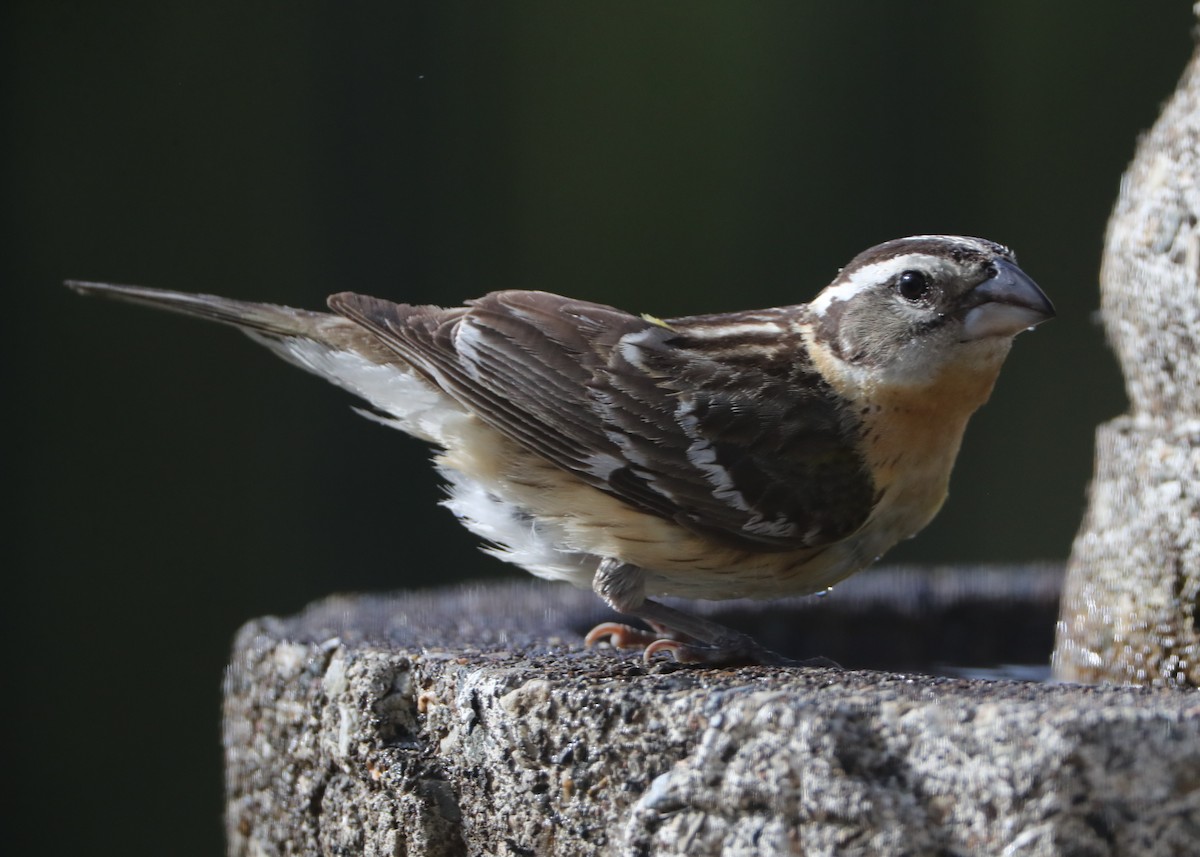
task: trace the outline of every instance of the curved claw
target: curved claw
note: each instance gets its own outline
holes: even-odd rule
[[[689,649],[695,648],[681,641],[664,638],[657,638],[644,647],[643,660],[648,663],[652,660],[654,655],[660,652],[669,652],[677,663],[693,663],[698,662],[688,657]]]
[[[767,650],[756,647],[749,649],[739,646],[720,647],[667,638],[658,638],[645,647],[643,655],[644,661],[648,662],[659,652],[669,652],[678,664],[706,664],[714,666],[726,666],[770,662],[763,657],[773,658],[777,656]]]
[[[761,646],[748,637],[726,639],[720,644],[713,645],[692,641],[664,638],[655,639],[644,648],[643,659],[648,663],[658,652],[668,652],[679,664],[698,664],[716,667],[747,665],[766,665],[840,669],[839,665],[827,658],[818,658],[799,660],[788,658]]]
[[[639,629],[619,623],[609,622],[595,626],[584,638],[585,645],[589,647],[606,640],[613,648],[625,650],[630,649],[641,649],[643,660],[649,664],[658,653],[669,653],[677,663],[688,664],[731,665],[731,664],[769,662],[778,657],[767,651],[756,647],[748,649],[743,646],[711,646],[692,640],[679,639]]]
[[[606,622],[593,627],[584,638],[585,645],[589,647],[607,639],[608,643],[616,649],[645,649],[660,640],[659,636],[624,624],[612,622]]]

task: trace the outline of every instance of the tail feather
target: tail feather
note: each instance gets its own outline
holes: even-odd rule
[[[330,318],[329,314],[295,309],[283,306],[234,300],[206,294],[195,294],[134,286],[78,281],[67,281],[66,286],[81,294],[92,294],[224,323],[243,329],[252,329],[264,334],[312,336],[322,318]]]
[[[337,315],[265,303],[241,301],[207,294],[194,294],[169,290],[71,280],[64,284],[80,294],[101,296],[217,322],[236,327],[276,351],[270,341],[303,338],[337,351],[353,351],[373,363],[388,365],[402,363],[394,351],[359,324]]]
[[[426,440],[444,444],[449,423],[462,418],[463,411],[429,383],[378,336],[351,319],[338,315],[270,304],[240,301],[216,296],[121,285],[68,281],[66,285],[79,293],[99,295],[231,325],[287,361],[337,385],[367,401],[383,415],[381,421]]]

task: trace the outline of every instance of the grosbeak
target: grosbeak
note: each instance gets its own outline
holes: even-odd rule
[[[954,236],[918,236],[889,241],[858,254],[812,302],[762,310],[661,319],[543,292],[502,290],[452,308],[406,305],[344,291],[327,299],[331,314],[139,287],[70,282],[71,287],[232,324],[288,361],[346,388],[372,405],[377,419],[436,446],[436,465],[448,482],[447,507],[498,556],[539,576],[590,587],[617,612],[646,621],[654,633],[608,623],[588,635],[690,661],[782,660],[740,633],[651,599],[663,595],[703,599],[758,598],[818,592],[871,564],[892,546],[922,529],[940,509],[968,418],[988,398],[1015,335],[1055,315],[1047,296],[1017,266],[1011,250],[987,240]]]

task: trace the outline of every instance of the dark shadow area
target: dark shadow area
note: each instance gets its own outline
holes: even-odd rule
[[[715,606],[710,615],[753,636],[769,648],[796,658],[826,657],[849,669],[866,669],[970,677],[1007,677],[1038,680],[1048,678],[1063,570],[1059,565],[990,567],[885,567],[863,573],[839,585],[829,595],[758,604],[741,602],[728,607]]]

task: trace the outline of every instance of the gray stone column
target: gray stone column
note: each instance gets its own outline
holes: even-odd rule
[[[1153,128],[1143,137],[1123,181],[1108,230],[1101,277],[1103,323],[1124,371],[1130,404],[1129,413],[1098,428],[1095,472],[1088,512],[1074,544],[1066,582],[1054,662],[1057,675],[1064,680],[1200,687],[1200,376],[1200,52],[1192,60]]]

